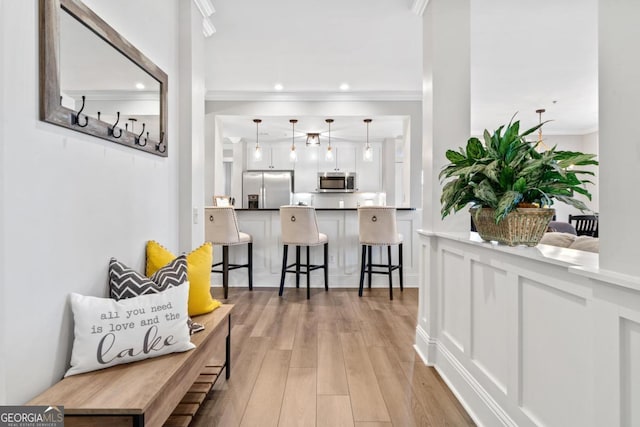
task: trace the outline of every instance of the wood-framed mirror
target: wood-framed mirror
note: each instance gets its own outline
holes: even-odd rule
[[[167,119],[167,98],[168,78],[166,73],[79,0],[40,0],[40,120],[164,157],[168,156]]]

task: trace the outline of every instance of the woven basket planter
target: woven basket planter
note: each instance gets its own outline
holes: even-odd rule
[[[536,246],[546,231],[549,223],[555,214],[555,210],[548,208],[517,208],[506,216],[500,223],[496,224],[494,217],[495,213],[494,209],[488,208],[471,208],[470,211],[472,219],[481,238],[488,241],[496,241],[511,246],[521,245],[532,246]]]

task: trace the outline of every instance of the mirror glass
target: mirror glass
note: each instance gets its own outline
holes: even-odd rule
[[[112,125],[118,121],[117,127],[138,134],[144,130],[144,136],[154,141],[160,140],[160,106],[161,86],[160,82],[104,40],[62,8],[60,12],[59,43],[60,96],[62,106],[78,112],[82,106],[82,96],[86,96],[83,113],[90,117]],[[119,122],[117,117],[119,111]]]

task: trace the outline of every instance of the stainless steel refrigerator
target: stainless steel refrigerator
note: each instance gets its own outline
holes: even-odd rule
[[[259,209],[278,208],[283,205],[288,205],[291,201],[291,194],[294,190],[293,171],[245,171],[243,174],[243,186],[242,207],[246,209]]]

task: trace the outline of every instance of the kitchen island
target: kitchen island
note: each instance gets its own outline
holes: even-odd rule
[[[354,288],[359,287],[360,260],[361,250],[358,239],[358,217],[356,208],[316,208],[320,233],[327,234],[329,241],[329,287]],[[280,218],[278,209],[236,209],[240,230],[253,236],[254,287],[279,287],[283,253],[282,251]],[[397,213],[398,232],[404,236],[404,285],[408,287],[417,287],[419,270],[417,252],[419,248],[416,233],[421,224],[421,209],[409,208],[398,208]],[[229,286],[248,286],[246,270],[241,269],[230,272]],[[239,264],[246,263],[246,247],[232,247],[230,249],[230,262]],[[322,272],[316,272],[311,274],[311,287],[324,287]],[[386,262],[386,249],[383,254],[382,247],[376,247],[373,252],[373,262]],[[372,287],[388,287],[388,281],[386,276],[374,275]],[[317,264],[322,262],[322,250],[318,248],[311,248],[312,263]],[[212,275],[212,287],[222,287],[222,280],[220,275]],[[221,258],[221,251],[219,247],[214,247],[214,259],[217,263]],[[295,286],[293,275],[288,275],[284,286]],[[399,287],[397,272],[394,272],[394,287]],[[393,250],[394,263],[397,263],[397,250]],[[294,256],[290,250],[289,263],[293,262]],[[305,260],[304,250],[301,260]]]

